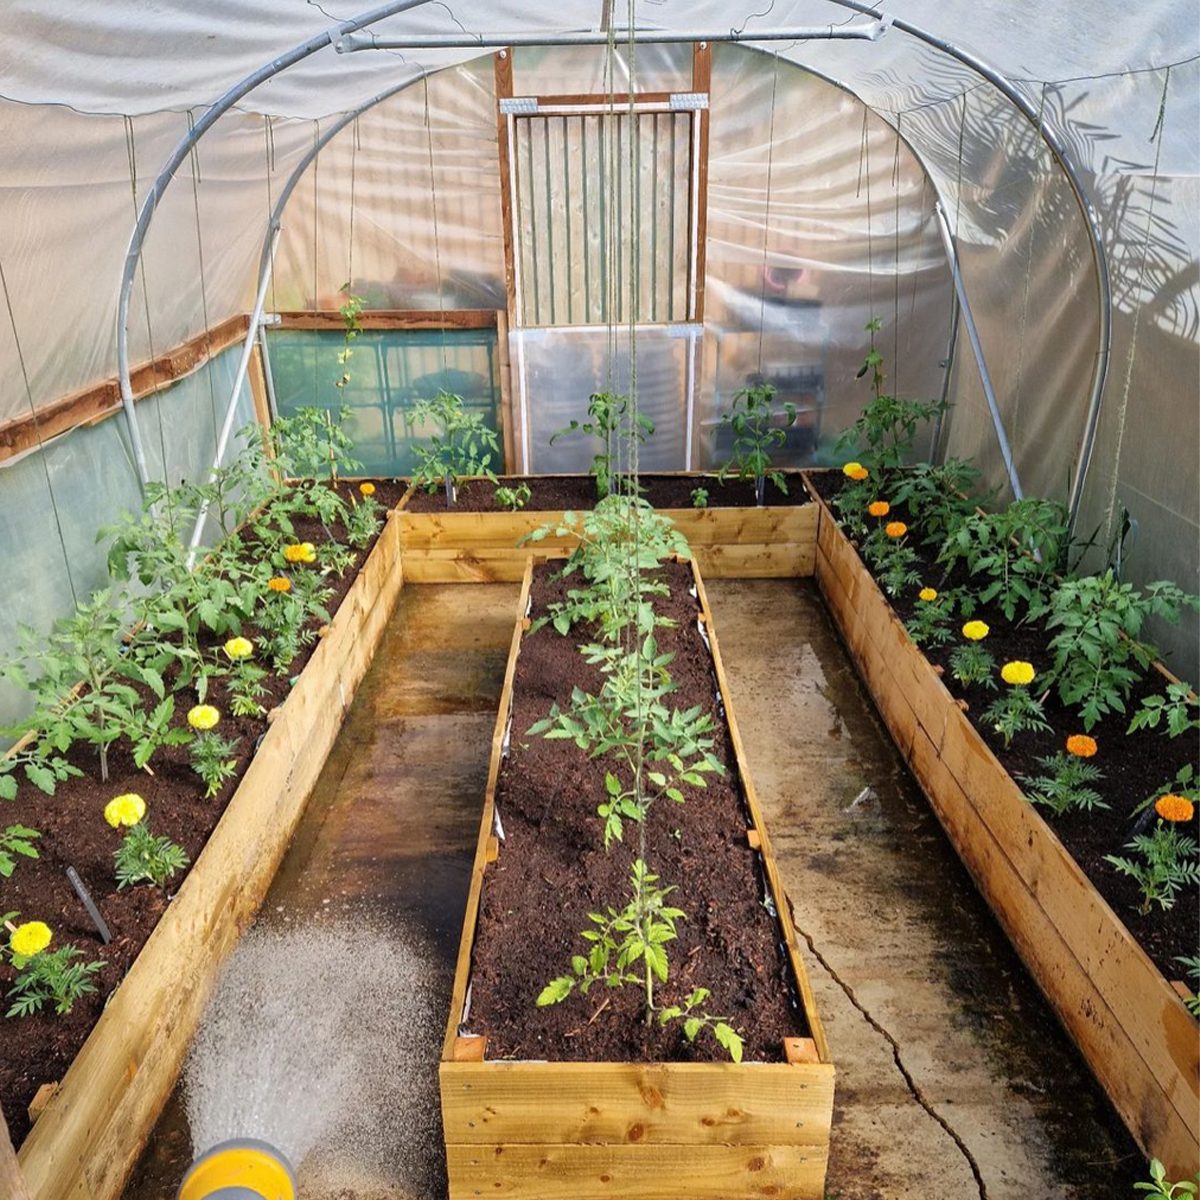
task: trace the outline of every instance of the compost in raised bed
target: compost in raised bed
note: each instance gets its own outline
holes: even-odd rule
[[[727,1061],[728,1056],[710,1037],[688,1042],[679,1022],[663,1025],[643,1020],[643,997],[638,988],[596,989],[553,1006],[537,1007],[538,994],[578,954],[589,913],[627,899],[630,866],[639,851],[632,831],[606,851],[597,806],[605,796],[606,759],[590,759],[570,741],[553,741],[525,732],[555,704],[566,705],[574,687],[596,690],[601,674],[580,655],[575,641],[588,642],[595,631],[580,626],[564,637],[547,624],[523,638],[514,676],[510,748],[499,775],[495,805],[504,834],[503,849],[484,877],[466,1024],[472,1033],[487,1035],[487,1058],[599,1061]],[[708,648],[697,626],[698,608],[690,565],[669,562],[662,567],[671,595],[656,599],[656,610],[675,624],[656,631],[661,652],[674,654],[669,669],[678,689],[668,698],[672,708],[699,705],[718,722],[716,754],[725,767],[724,776],[710,775],[704,788],[686,787],[684,804],[660,800],[646,821],[645,859],[675,890],[670,901],[686,912],[671,948],[671,973],[655,1000],[674,1005],[698,986],[709,989],[708,1010],[725,1015],[744,1037],[747,1060],[784,1062],[783,1038],[808,1035],[757,852],[747,844],[748,817]],[[530,595],[533,620],[564,595],[568,585],[551,565],[536,569]]]

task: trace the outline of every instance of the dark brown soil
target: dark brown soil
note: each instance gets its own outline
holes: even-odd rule
[[[575,642],[588,640],[588,630],[563,638],[548,626],[524,637],[515,675],[510,752],[502,765],[496,803],[506,838],[498,860],[485,876],[473,964],[470,1029],[488,1035],[488,1058],[606,1061],[722,1061],[728,1056],[707,1034],[688,1044],[677,1021],[669,1029],[644,1024],[640,988],[602,989],[539,1010],[534,1000],[551,978],[569,972],[570,957],[581,952],[580,931],[591,928],[587,914],[628,903],[630,865],[638,855],[638,825],[627,821],[625,841],[605,852],[596,807],[604,795],[605,759],[590,760],[574,744],[525,734],[556,703],[566,705],[575,686],[594,691],[601,676],[581,657]],[[659,633],[660,648],[676,655],[669,668],[678,686],[674,702],[679,708],[701,704],[718,722],[717,754],[728,771],[702,789],[688,788],[682,806],[664,800],[652,810],[646,824],[645,860],[663,883],[678,887],[671,900],[686,912],[677,941],[669,943],[670,979],[656,991],[656,1003],[676,1003],[698,985],[711,989],[707,1010],[725,1017],[746,1037],[746,1059],[781,1061],[783,1037],[805,1034],[804,1017],[789,982],[777,921],[764,906],[765,886],[757,855],[745,842],[749,821],[733,767],[735,761],[717,695],[711,657],[698,631],[690,567],[673,564],[667,569],[673,592],[659,609],[678,624]],[[535,574],[532,612],[535,617],[565,589],[553,570],[544,567]]]
[[[84,952],[81,961],[105,963],[95,978],[99,991],[78,1001],[69,1015],[59,1017],[48,1011],[25,1018],[0,1018],[0,1105],[16,1146],[29,1130],[27,1108],[41,1084],[61,1079],[114,991],[186,876],[181,872],[164,890],[146,884],[116,891],[112,858],[121,838],[103,819],[104,804],[118,794],[137,791],[146,801],[149,828],[180,844],[194,863],[227,806],[267,726],[266,720],[228,715],[224,685],[216,680],[207,699],[225,713],[218,731],[239,741],[238,772],[211,801],[203,798],[203,784],[190,768],[186,747],[161,750],[152,760],[153,776],[135,767],[124,742],[109,750],[109,783],[100,783],[97,756],[90,747],[75,747],[68,756],[86,775],[59,785],[54,797],[46,797],[22,780],[18,798],[0,808],[3,825],[22,824],[41,830],[38,860],[20,859],[12,878],[3,881],[2,910],[19,912],[21,920],[43,920],[54,930],[54,947],[72,943]],[[68,866],[75,867],[113,934],[112,943],[104,946],[64,875]],[[289,678],[269,677],[265,709],[280,704],[315,649],[315,642],[291,664]],[[352,584],[371,548],[367,547],[344,576],[331,582],[335,592],[327,607],[332,615]],[[394,508],[405,489],[394,481],[379,481],[375,498],[387,509]],[[298,539],[320,543],[326,536],[318,521],[296,522]],[[15,975],[5,956],[0,962],[0,992],[7,992]],[[175,724],[185,725],[188,702],[186,693],[177,694]],[[253,638],[258,632],[250,627],[242,632]]]
[[[1057,817],[1042,808],[1039,812],[1152,959],[1170,980],[1185,977],[1179,956],[1195,955],[1200,941],[1200,905],[1196,888],[1182,893],[1172,909],[1141,914],[1141,893],[1134,881],[1103,860],[1107,854],[1131,856],[1124,849],[1138,825],[1132,811],[1151,795],[1163,791],[1181,767],[1197,761],[1197,738],[1191,734],[1172,739],[1160,729],[1126,734],[1130,718],[1145,697],[1163,691],[1165,681],[1154,671],[1137,684],[1127,704],[1128,714],[1112,714],[1090,730],[1100,749],[1092,761],[1104,774],[1097,788],[1109,808]],[[1054,692],[1044,702],[1051,733],[1019,733],[1007,750],[1001,738],[978,718],[998,694],[980,686],[963,686],[949,672],[949,656],[961,638],[946,645],[924,647],[928,660],[943,667],[943,680],[950,692],[969,703],[968,715],[997,757],[1020,786],[1022,776],[1041,774],[1038,760],[1063,749],[1068,735],[1085,732],[1077,716],[1060,704]],[[991,627],[985,645],[999,663],[1019,658],[1043,670],[1049,666],[1048,633],[1038,624],[1009,623],[1000,611],[988,605],[975,614]],[[948,577],[933,551],[914,545],[921,558],[924,582],[938,589],[969,584],[971,577],[960,564]],[[840,472],[814,472],[808,477],[823,499],[830,500],[843,486]],[[891,603],[903,621],[910,617],[917,602],[915,596],[895,598]],[[1195,817],[1187,832],[1197,837]],[[897,509],[899,520],[907,516]]]
[[[722,483],[714,476],[697,473],[689,475],[641,475],[640,480],[645,498],[656,508],[694,508],[693,491],[702,486],[708,493],[707,508],[754,507],[756,502],[753,482],[732,480]],[[500,481],[506,485],[529,484],[532,495],[523,512],[545,512],[589,510],[597,500],[595,481],[589,476],[566,476],[505,477]],[[485,480],[471,480],[459,488],[454,511],[481,512],[505,511],[495,500],[495,485]],[[768,481],[765,501],[772,506],[802,504],[808,499],[798,475],[787,473],[787,494]],[[444,490],[433,493],[415,492],[407,506],[409,512],[447,512]]]

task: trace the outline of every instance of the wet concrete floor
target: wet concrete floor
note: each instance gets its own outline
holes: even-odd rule
[[[935,1197],[983,1197],[987,1200],[1128,1200],[1141,1165],[1136,1152],[977,894],[883,730],[810,583],[802,581],[712,581],[708,589],[751,766],[799,926],[812,945],[802,947],[839,1073],[828,1200],[930,1200]],[[397,931],[427,952],[440,1014],[448,1001],[498,697],[515,614],[515,585],[406,587],[258,922],[280,928],[342,917]],[[168,1200],[191,1156],[186,1118],[178,1093],[169,1103],[125,1200]],[[347,1178],[304,1190],[306,1200],[445,1200],[444,1175],[434,1153],[419,1191],[374,1176],[368,1189]]]

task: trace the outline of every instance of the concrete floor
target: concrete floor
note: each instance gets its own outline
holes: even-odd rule
[[[839,1072],[829,1200],[930,1200],[935,1197],[983,1197],[987,1200],[1129,1200],[1140,1161],[975,892],[879,724],[810,584],[780,581],[713,581],[708,590],[753,771],[800,928],[811,941],[804,954]],[[407,587],[264,908],[260,923],[281,927],[339,917],[386,925],[428,952],[438,1014],[445,1014],[497,703],[515,612],[515,586]],[[169,1200],[188,1160],[190,1145],[181,1101],[174,1097],[125,1200]],[[348,1180],[305,1191],[307,1200],[444,1200],[444,1176],[434,1147],[421,1188],[405,1190],[375,1175],[369,1188]]]

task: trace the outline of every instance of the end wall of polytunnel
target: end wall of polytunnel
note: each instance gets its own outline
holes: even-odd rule
[[[689,324],[686,309],[687,223],[654,213],[688,194],[687,141],[659,118],[641,132],[640,263],[637,365],[640,398],[659,429],[641,457],[646,470],[718,466],[729,453],[720,440],[720,418],[739,389],[762,377],[799,396],[805,414],[779,458],[796,466],[829,459],[834,436],[856,418],[869,393],[857,374],[868,344],[867,321],[877,315],[889,378],[903,394],[936,399],[941,393],[953,289],[933,214],[935,192],[908,146],[887,123],[842,90],[774,56],[734,45],[712,47],[704,320]],[[344,300],[346,282],[373,307],[458,309],[504,307],[505,291],[493,58],[489,56],[431,76],[367,112],[326,146],[285,210],[271,301],[277,308],[335,307]],[[509,356],[526,370],[529,467],[536,471],[586,470],[592,451],[586,444],[549,441],[571,418],[582,418],[590,391],[629,385],[627,279],[608,305],[579,245],[604,238],[603,228],[585,227],[583,193],[606,160],[598,116],[550,120],[517,140],[516,256],[527,294]],[[417,351],[443,352],[442,372],[484,373],[476,348],[455,346],[453,338],[401,333],[372,341],[344,395],[354,407],[351,425],[372,461],[384,463],[377,392],[384,376],[431,380],[440,374]],[[516,95],[605,95],[605,50],[573,47],[518,50],[512,62]],[[329,399],[329,384],[338,333],[272,334],[273,364],[286,377],[281,406]],[[692,47],[639,47],[636,70],[637,91],[688,92],[692,83]],[[629,65],[618,49],[613,90],[629,87]],[[624,212],[634,209],[627,174],[615,183]],[[629,139],[620,135],[607,149],[629,154]],[[521,200],[526,179],[544,182]],[[393,461],[408,461],[401,437]],[[929,451],[929,430],[922,430],[919,450]],[[679,287],[661,283],[674,270]]]

